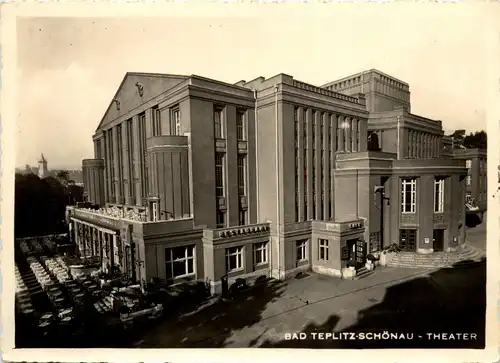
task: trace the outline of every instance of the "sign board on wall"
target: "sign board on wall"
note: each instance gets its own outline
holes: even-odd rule
[[[424,237],[424,242],[425,244],[429,244],[430,242],[430,238],[426,237],[425,239]]]
[[[341,247],[341,259],[344,260],[348,260],[349,256],[349,250],[347,246],[345,245]]]

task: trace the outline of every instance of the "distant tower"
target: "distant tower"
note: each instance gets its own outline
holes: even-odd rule
[[[43,178],[47,176],[48,174],[47,162],[42,152],[41,157],[38,161],[38,176],[41,178]]]

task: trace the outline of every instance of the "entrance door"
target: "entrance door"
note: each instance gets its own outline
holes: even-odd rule
[[[444,230],[442,229],[437,229],[433,231],[433,248],[435,252],[439,252],[444,250]]]
[[[356,244],[357,240],[355,239],[351,240],[348,240],[346,244],[347,244],[348,254],[348,260],[355,260],[356,258]]]
[[[407,251],[412,252],[416,250],[416,237],[417,231],[413,229],[401,229],[400,232],[400,247],[402,251]]]

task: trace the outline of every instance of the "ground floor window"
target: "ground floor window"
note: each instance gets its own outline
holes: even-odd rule
[[[229,272],[239,270],[243,268],[243,248],[244,247],[240,246],[239,247],[235,247],[226,249],[226,271]]]
[[[328,261],[329,259],[329,241],[325,239],[318,239],[319,253],[319,260]]]
[[[300,241],[296,241],[296,247],[297,259],[296,257],[297,262],[307,261],[307,240],[298,240]]]
[[[191,276],[195,274],[194,262],[195,248],[194,244],[189,246],[185,246],[170,248],[165,249],[166,257],[165,255],[166,265],[166,275],[167,279],[181,278]]]
[[[264,243],[257,243],[253,245],[254,263],[256,265],[265,264],[268,262],[267,257],[267,247],[268,243],[266,242],[262,242]]]

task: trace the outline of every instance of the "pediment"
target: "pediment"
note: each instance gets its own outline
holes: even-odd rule
[[[189,78],[185,76],[161,74],[127,73],[118,88],[107,109],[96,130],[97,132],[116,119],[164,92]]]

